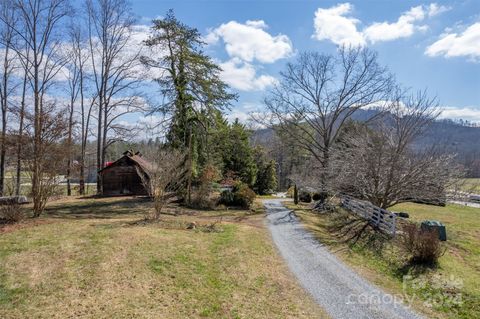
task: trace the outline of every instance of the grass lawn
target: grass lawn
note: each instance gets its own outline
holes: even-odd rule
[[[402,296],[404,301],[408,299],[414,308],[430,317],[439,318],[480,318],[480,209],[455,205],[440,207],[418,204],[406,203],[390,208],[394,211],[404,211],[410,213],[410,219],[417,222],[427,219],[432,219],[441,221],[446,225],[448,240],[444,245],[446,250],[444,255],[440,258],[438,267],[434,269],[423,267],[406,267],[405,258],[395,241],[387,242],[382,250],[378,250],[359,243],[355,245],[348,244],[337,234],[333,234],[330,227],[336,215],[332,214],[315,214],[309,209],[309,205],[301,204],[286,203],[290,208],[294,209],[305,225],[309,229],[338,256],[358,272],[371,281],[391,293]],[[404,275],[410,276],[408,280],[404,282]],[[461,305],[457,304],[457,300],[461,300]]]
[[[164,215],[160,223],[142,223],[143,213],[151,208],[149,202],[133,198],[110,198],[106,199],[68,199],[51,203],[45,215],[36,221],[29,220],[20,225],[0,228],[0,318],[266,318],[325,318],[324,313],[298,285],[277,253],[263,224],[263,214],[247,211],[198,211],[169,208],[170,212],[177,210],[178,216]],[[187,225],[194,220],[198,226],[196,230],[187,230]],[[213,231],[208,226],[217,221]]]
[[[480,194],[480,178],[466,178],[461,180],[460,181],[458,185],[459,185],[460,190],[471,193],[475,193]]]

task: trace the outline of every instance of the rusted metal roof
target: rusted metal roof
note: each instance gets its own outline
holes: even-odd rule
[[[137,165],[146,173],[149,174],[155,169],[155,165],[154,165],[141,156],[142,155],[138,152],[134,153],[134,152],[130,150],[125,152],[124,152],[122,157],[117,160],[109,165],[98,171],[101,172],[110,168],[116,166],[116,164],[126,157]]]

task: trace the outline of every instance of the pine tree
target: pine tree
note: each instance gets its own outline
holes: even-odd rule
[[[245,126],[236,119],[229,127],[227,147],[226,147],[224,155],[224,173],[228,172],[232,172],[243,182],[249,185],[249,187],[253,187],[255,183],[257,171],[257,167],[254,158],[253,149],[250,145],[250,132],[248,132]]]
[[[264,178],[265,179],[264,183],[265,187],[265,191],[270,191],[268,192],[275,191],[277,188],[277,182],[276,163],[274,160],[270,160],[265,169]]]
[[[277,163],[273,160],[267,161],[264,151],[261,147],[256,147],[254,150],[255,154],[255,158],[257,169],[257,174],[254,189],[258,194],[263,195],[267,194],[268,192],[272,192],[276,190],[278,186],[277,181],[277,175],[276,171]]]
[[[163,19],[157,19],[153,21],[152,32],[150,38],[144,42],[152,51],[151,56],[141,56],[142,63],[149,68],[158,69],[162,75],[154,80],[161,86],[163,103],[154,110],[170,116],[171,120],[167,136],[168,144],[175,148],[182,148],[186,150],[186,157],[184,161],[187,173],[187,183],[186,187],[187,197],[187,202],[190,202],[191,185],[197,171],[198,161],[208,150],[200,147],[209,145],[208,140],[209,127],[214,123],[218,112],[228,108],[232,99],[236,99],[236,95],[229,93],[227,85],[220,79],[219,75],[221,70],[202,50],[204,43],[198,30],[190,27],[178,21],[171,9]]]

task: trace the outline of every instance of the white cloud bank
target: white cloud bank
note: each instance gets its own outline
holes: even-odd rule
[[[424,31],[429,27],[419,23],[427,17],[432,17],[449,10],[449,7],[439,5],[435,3],[413,7],[401,15],[396,22],[375,22],[366,27],[361,30],[357,28],[362,22],[352,16],[354,9],[353,5],[349,3],[343,3],[329,8],[318,8],[315,13],[314,22],[314,31],[313,38],[320,40],[328,40],[338,45],[357,46],[364,46],[368,43],[374,43],[384,41],[390,41],[411,36],[418,31]]]
[[[350,16],[353,10],[353,6],[349,3],[344,3],[327,9],[322,8],[318,8],[315,14],[314,23],[315,31],[313,37],[318,40],[329,40],[338,45],[343,45],[362,46],[366,44],[363,34],[357,30],[357,25],[360,21]]]
[[[436,56],[453,57],[458,57],[465,56],[477,61],[480,57],[480,21],[470,26],[460,33],[446,33],[441,35],[439,39],[431,45],[427,47],[425,54],[432,57]]]
[[[223,24],[209,32],[205,39],[209,44],[213,44],[222,39],[225,44],[225,48],[229,56],[239,58],[250,63],[256,60],[262,63],[272,63],[280,59],[290,56],[293,51],[292,43],[287,36],[281,34],[274,36],[265,31],[268,27],[264,20],[249,21],[244,24],[233,21]]]
[[[478,123],[480,123],[480,108],[470,107],[456,108],[458,107],[443,107],[441,108],[442,112],[439,117],[439,118],[446,119],[461,119],[470,121]]]
[[[253,65],[238,58],[233,58],[225,62],[219,64],[223,71],[222,71],[221,75],[223,80],[232,87],[240,90],[247,91],[261,91],[270,86],[276,83],[277,81],[274,77],[267,75],[263,75],[257,76],[255,68]]]
[[[243,91],[261,91],[278,82],[273,76],[267,75],[257,75],[258,66],[253,63],[269,64],[290,56],[293,54],[293,47],[289,38],[284,34],[273,35],[267,32],[268,26],[263,20],[248,20],[244,24],[234,21],[227,22],[212,30],[206,35],[205,40],[210,45],[217,44],[220,40],[224,43],[226,51],[230,59],[220,64],[222,70],[221,76],[223,80],[233,88]]]

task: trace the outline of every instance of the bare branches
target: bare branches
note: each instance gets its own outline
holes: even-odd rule
[[[336,56],[319,54],[314,52],[302,53],[296,62],[287,65],[286,71],[282,72],[280,83],[273,88],[265,100],[265,104],[270,114],[267,118],[257,119],[265,125],[270,126],[288,136],[290,141],[306,151],[321,164],[324,174],[320,181],[321,187],[326,187],[330,153],[330,149],[337,139],[346,121],[359,109],[372,108],[383,108],[390,97],[394,83],[393,76],[383,67],[377,63],[377,54],[367,49],[355,48],[340,48]]]
[[[143,77],[139,73],[140,59],[140,47],[131,48],[132,28],[134,21],[130,6],[125,0],[86,0],[86,6],[90,57],[96,94],[95,93],[98,108],[97,127],[97,169],[103,168],[105,161],[105,154],[112,141],[117,140],[108,136],[110,131],[114,131],[115,120],[127,113],[135,109],[139,110],[135,91]],[[102,190],[101,179],[98,175],[97,190],[100,194]]]
[[[148,174],[144,174],[141,170],[137,170],[138,173],[142,180],[142,182],[148,193],[154,203],[154,211],[152,215],[146,217],[148,218],[157,220],[159,219],[165,205],[167,205],[170,200],[176,196],[178,192],[182,187],[184,182],[183,180],[185,175],[184,166],[179,159],[186,157],[181,151],[172,149],[159,149],[151,155],[153,166],[149,169]]]
[[[49,194],[43,191],[46,176],[49,172],[47,167],[50,162],[49,146],[54,138],[50,133],[57,130],[51,121],[51,117],[57,115],[51,110],[51,105],[46,100],[47,92],[67,60],[59,54],[60,49],[59,26],[64,17],[71,11],[67,0],[13,0],[13,6],[19,21],[12,21],[0,15],[0,20],[14,31],[13,32],[21,41],[15,42],[14,49],[20,59],[22,65],[33,94],[33,112],[32,116],[33,138],[29,139],[32,144],[31,162],[32,194],[34,205],[34,216],[38,217],[42,212]]]
[[[335,168],[338,173],[336,182],[340,190],[356,197],[367,199],[375,205],[386,208],[402,201],[420,201],[441,204],[446,202],[446,189],[457,175],[461,172],[454,162],[454,156],[443,153],[433,147],[421,150],[413,149],[413,143],[436,117],[438,113],[438,109],[436,99],[430,99],[425,91],[416,94],[399,96],[394,103],[390,113],[386,113],[384,117],[376,121],[369,126],[360,124],[351,124],[342,141],[336,148],[334,163]]]

